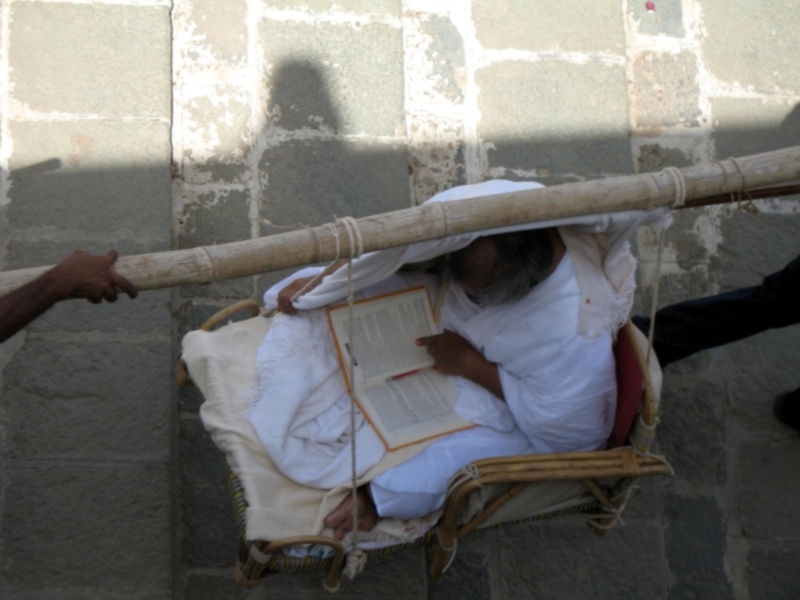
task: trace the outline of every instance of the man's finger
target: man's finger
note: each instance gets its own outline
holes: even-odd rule
[[[112,268],[111,273],[112,280],[114,284],[125,292],[132,299],[136,298],[138,294],[138,290],[135,285],[125,278]]]
[[[440,337],[440,335],[435,335],[433,336],[421,337],[416,340],[416,344],[419,345],[428,346],[434,344]]]
[[[114,302],[118,299],[118,295],[116,290],[113,285],[109,285],[103,292],[103,296],[107,302]]]
[[[118,252],[115,250],[111,250],[105,254],[105,257],[110,260],[110,265],[112,265],[117,261],[118,257]]]

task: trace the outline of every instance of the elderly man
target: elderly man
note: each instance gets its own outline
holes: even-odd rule
[[[359,530],[370,530],[378,517],[412,518],[427,514],[442,506],[450,477],[466,464],[483,458],[518,454],[602,449],[613,425],[616,396],[612,337],[626,317],[632,300],[634,263],[624,239],[643,221],[663,219],[663,215],[631,214],[572,220],[570,227],[493,231],[460,236],[367,255],[354,263],[353,282],[364,298],[425,283],[435,297],[447,279],[439,322],[443,333],[418,340],[432,354],[441,372],[454,378],[457,393],[456,412],[478,426],[439,438],[409,460],[376,476],[359,494]],[[258,354],[260,389],[249,418],[268,453],[282,473],[303,484],[324,489],[346,482],[350,473],[348,399],[323,316],[313,309],[341,299],[346,288],[346,269],[340,269],[292,307],[290,300],[307,281],[303,271],[267,290],[264,302],[293,317],[276,318]],[[358,452],[357,470],[360,477],[387,453],[377,436],[359,415],[355,434]],[[433,201],[484,195],[539,185],[492,182],[447,191]],[[324,522],[341,539],[352,527],[349,497]],[[447,254],[443,273],[395,272],[402,264],[427,259]]]

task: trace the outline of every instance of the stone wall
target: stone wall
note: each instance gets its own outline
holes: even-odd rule
[[[418,204],[447,187],[494,178],[562,183],[684,166],[793,145],[800,141],[800,23],[794,6],[759,0],[657,0],[652,11],[641,1],[563,3],[552,0],[207,0],[79,2],[11,0],[2,5],[0,72],[0,268],[9,269],[52,263],[75,248],[136,253],[233,241]],[[222,307],[240,298],[256,298],[283,273],[158,292],[104,307],[64,302],[0,349],[3,451],[0,589],[18,598],[262,598],[265,591],[237,589],[230,575],[236,552],[236,530],[219,458],[199,420],[197,393],[175,389],[170,380],[180,337]],[[798,438],[770,415],[774,395],[800,385],[798,331],[785,329],[695,356],[667,368],[659,438],[676,476],[643,482],[620,527],[597,539],[577,517],[478,535],[461,544],[462,552],[443,584],[428,583],[422,551],[374,561],[362,577],[342,589],[347,597],[436,598],[794,598],[800,593],[793,568],[800,556]],[[633,245],[642,263],[638,312],[648,311],[657,277],[661,305],[757,283],[799,253],[800,201],[793,199],[679,212],[666,238],[659,278],[652,232],[641,230]],[[267,585],[272,597],[326,597],[318,575],[273,577]]]

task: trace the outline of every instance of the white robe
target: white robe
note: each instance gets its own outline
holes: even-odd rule
[[[457,236],[369,254],[353,262],[354,287],[369,296],[424,282],[436,286],[429,275],[392,275],[403,263],[427,259],[463,247],[480,235],[526,228],[571,225],[560,229],[569,253],[558,269],[526,298],[514,304],[480,310],[454,285],[442,309],[442,325],[467,337],[490,361],[499,363],[506,404],[472,382],[457,378],[457,412],[483,426],[448,437],[458,442],[459,435],[487,436],[481,456],[536,452],[577,450],[601,447],[611,427],[613,363],[610,353],[612,335],[627,315],[632,301],[635,262],[625,241],[640,223],[666,221],[665,213],[619,213],[562,220]],[[301,484],[328,489],[349,480],[351,470],[349,440],[349,402],[323,311],[314,309],[342,300],[346,293],[346,269],[341,269],[297,302],[298,316],[277,316],[258,353],[259,382],[248,417],[264,447],[282,473]],[[418,461],[410,461],[406,470],[399,468],[374,484],[390,494],[406,492],[441,496],[443,483],[455,472],[445,460],[442,467],[403,477]],[[356,430],[357,454],[356,471],[360,476],[379,461],[386,451],[372,428],[359,416]],[[539,184],[495,181],[446,191],[430,201],[441,201],[535,187]],[[269,289],[265,295],[265,307],[274,308],[278,292],[292,280],[318,271],[306,268]],[[427,450],[442,445],[443,455],[452,453],[443,439]],[[529,402],[537,393],[543,402]],[[407,480],[413,480],[415,489],[407,489]],[[592,368],[600,378],[587,376]],[[475,440],[471,441],[473,449],[482,445]]]

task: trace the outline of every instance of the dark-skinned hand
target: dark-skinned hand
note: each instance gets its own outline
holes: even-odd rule
[[[117,287],[127,294],[132,299],[138,295],[138,290],[133,284],[117,272],[114,265],[118,257],[117,251],[112,250],[104,255],[97,256],[81,251],[75,251],[44,276],[52,280],[57,289],[60,296],[64,298],[85,298],[94,303],[100,303],[104,299],[109,302],[117,301],[118,296]]]

